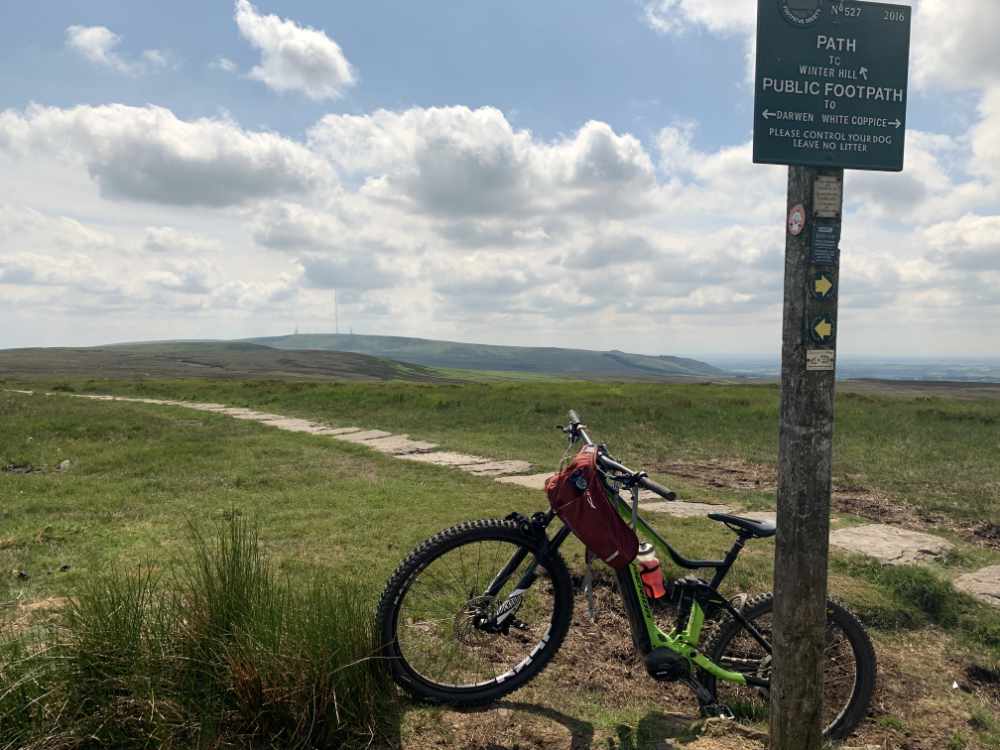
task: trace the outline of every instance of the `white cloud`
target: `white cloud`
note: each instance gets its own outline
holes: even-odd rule
[[[997,31],[1000,27],[1000,4],[990,0],[920,0],[914,3],[915,11],[913,22],[913,81],[920,88],[941,88],[957,90],[977,89],[1000,82],[1000,57],[997,53]]]
[[[143,281],[152,287],[161,289],[181,294],[196,295],[204,295],[210,293],[212,289],[218,285],[218,279],[219,275],[215,267],[211,262],[201,259],[184,259],[171,261],[161,265],[158,269],[147,272],[143,277]]]
[[[1000,83],[985,91],[979,106],[980,121],[971,130],[972,159],[969,170],[994,182],[999,182],[1000,168]]]
[[[950,267],[974,272],[987,271],[1000,271],[1000,215],[985,216],[968,214],[959,219],[939,223],[929,227],[923,233],[926,242],[935,251],[932,255],[932,260],[944,263]]]
[[[609,213],[633,211],[656,182],[652,163],[638,139],[630,135],[618,135],[604,122],[588,122],[573,136],[549,143],[536,140],[529,130],[515,130],[499,110],[492,108],[449,107],[445,108],[415,108],[400,112],[379,110],[369,115],[327,115],[309,133],[310,144],[334,163],[345,175],[360,175],[366,179],[365,193],[373,198],[398,203],[408,209],[445,217],[476,216],[507,216],[579,211]]]
[[[254,240],[261,245],[277,250],[298,252],[325,248],[343,241],[349,232],[344,222],[331,212],[316,211],[297,204],[285,203],[275,203],[267,206],[258,212],[254,227]]]
[[[235,19],[241,35],[253,46],[261,51],[261,62],[249,72],[250,77],[259,80],[277,92],[297,91],[314,100],[337,99],[350,87],[356,83],[356,73],[338,44],[322,31],[297,25],[294,21],[282,19],[275,15],[261,15],[248,0],[235,0]]]
[[[285,309],[290,305],[294,308],[298,307],[301,279],[299,274],[287,274],[280,274],[274,279],[267,281],[255,281],[233,280],[225,282],[215,289],[207,309],[211,310],[216,308],[233,309],[255,312],[262,311],[270,315]]]
[[[298,260],[303,270],[304,281],[307,286],[319,289],[341,289],[364,290],[385,288],[403,280],[399,273],[370,252],[345,252],[334,254],[307,254]]]
[[[649,152],[637,138],[595,121],[549,141],[514,125],[497,109],[452,107],[327,116],[309,131],[305,142],[247,130],[227,119],[184,121],[160,107],[37,108],[0,113],[0,159],[33,167],[58,160],[62,172],[42,172],[45,182],[75,184],[51,175],[90,175],[92,201],[61,213],[99,217],[99,228],[57,214],[0,207],[0,314],[98,316],[101,310],[128,311],[136,329],[153,331],[162,319],[178,322],[165,336],[215,335],[223,321],[243,335],[279,330],[331,328],[330,288],[337,288],[343,324],[394,333],[523,343],[583,345],[678,352],[720,345],[710,338],[716,325],[735,326],[736,349],[767,347],[779,339],[786,169],[752,165],[749,143],[709,147],[696,143],[698,124],[684,122],[659,132]],[[963,136],[911,131],[904,175],[849,174],[842,285],[844,316],[884,314],[901,297],[950,314],[1000,303],[989,288],[997,248],[982,238],[997,234],[999,169],[986,168],[1000,153],[1000,97],[984,99],[978,126]],[[103,196],[147,201],[124,212],[99,200]],[[854,340],[876,346],[874,333]],[[973,155],[985,166],[973,173]]]
[[[756,0],[644,0],[642,4],[645,21],[651,28],[662,33],[675,33],[691,26],[701,26],[712,32],[725,34],[748,33],[754,27],[756,16]]]
[[[166,68],[170,63],[167,55],[159,49],[145,49],[138,60],[128,60],[116,51],[123,39],[105,26],[94,26],[88,27],[77,25],[68,26],[65,32],[67,46],[94,64],[110,68],[120,73],[132,76],[137,76],[155,70]]]
[[[329,178],[328,166],[302,145],[273,133],[246,131],[230,121],[204,118],[191,121],[180,120],[169,110],[156,106],[135,107],[117,104],[93,107],[81,106],[68,109],[32,106],[23,112],[8,110],[0,113],[0,149],[24,156],[60,157],[82,162],[105,197],[186,206],[226,206],[252,199],[276,195],[307,192]]]
[[[151,226],[146,228],[142,249],[147,252],[159,255],[191,255],[214,254],[222,251],[222,244],[217,240],[199,235],[178,230],[172,227],[166,226],[155,227]]]
[[[113,234],[64,216],[53,216],[29,207],[7,203],[0,203],[0,237],[4,238],[0,248],[4,253],[25,252],[87,252],[114,248],[116,241]]]
[[[209,67],[229,73],[234,73],[238,71],[238,66],[235,62],[228,58],[223,56],[220,56],[211,62]]]

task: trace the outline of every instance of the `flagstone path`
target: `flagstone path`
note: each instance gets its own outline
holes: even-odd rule
[[[910,564],[929,561],[940,557],[954,548],[952,543],[940,537],[882,524],[870,524],[835,530],[830,535],[830,544],[845,550],[874,557],[885,564]]]
[[[45,397],[63,395],[94,400],[127,402],[179,407],[229,416],[238,419],[257,422],[282,430],[321,436],[366,447],[401,459],[456,469],[474,475],[493,478],[498,482],[541,491],[551,472],[528,474],[532,466],[528,461],[502,460],[448,451],[437,451],[437,444],[383,431],[353,427],[332,427],[318,422],[221,404],[104,395],[44,393]],[[924,562],[940,557],[954,548],[952,543],[940,537],[882,524],[867,524],[834,530],[830,538],[831,545],[848,551],[873,557],[886,564],[908,564]],[[990,605],[1000,607],[1000,565],[994,565],[962,576],[955,580],[956,587]],[[728,506],[693,502],[664,502],[655,494],[644,490],[639,495],[644,511],[683,517],[701,517],[714,512],[728,513],[737,510]],[[775,512],[744,512],[745,517],[772,521],[777,518]],[[35,395],[31,390],[7,390],[12,393]]]

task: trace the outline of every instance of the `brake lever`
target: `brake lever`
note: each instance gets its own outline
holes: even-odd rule
[[[641,471],[631,474],[622,480],[623,487],[630,489],[637,486],[642,478],[648,478],[648,474],[644,471]]]

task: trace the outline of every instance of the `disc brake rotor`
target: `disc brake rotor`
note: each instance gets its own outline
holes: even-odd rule
[[[482,596],[473,598],[466,602],[455,616],[454,623],[454,634],[456,640],[468,646],[474,646],[481,645],[489,640],[491,636],[489,632],[482,629],[483,624],[492,620],[494,616],[494,607],[495,601],[493,597]]]

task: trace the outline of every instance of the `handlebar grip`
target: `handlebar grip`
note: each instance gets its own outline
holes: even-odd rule
[[[570,409],[569,412],[569,418],[572,425],[576,425],[581,423],[581,421],[575,410]]]
[[[664,498],[665,500],[672,501],[676,501],[676,493],[661,485],[645,477],[640,480],[639,484]]]
[[[620,472],[626,474],[631,474],[632,472],[626,467],[619,463],[600,453],[597,457],[597,462],[600,467],[606,470],[610,470]]]

